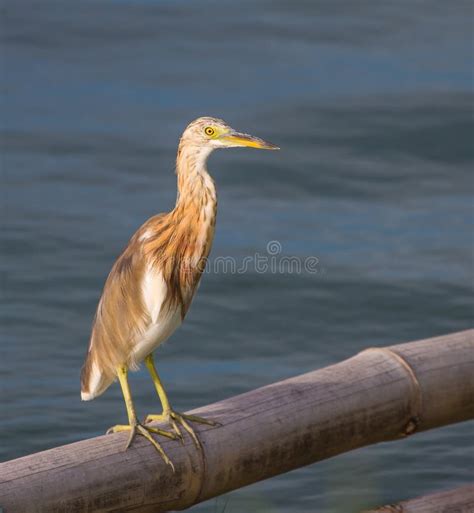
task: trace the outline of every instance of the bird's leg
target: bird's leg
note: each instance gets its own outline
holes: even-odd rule
[[[187,421],[195,422],[213,426],[219,426],[217,422],[192,415],[182,414],[176,412],[172,409],[161,381],[156,370],[152,353],[145,358],[145,362],[154,384],[162,405],[163,410],[161,414],[157,415],[151,414],[146,417],[145,424],[154,421],[169,422],[177,436],[182,439],[182,434],[178,426],[179,423],[189,434],[198,448],[202,448],[199,440],[194,430]]]
[[[118,432],[131,431],[125,449],[127,450],[136,435],[142,435],[151,443],[160,454],[164,461],[171,466],[174,472],[174,467],[171,461],[168,457],[159,443],[152,437],[151,433],[158,434],[175,440],[177,436],[167,431],[152,427],[142,425],[138,420],[132,399],[127,376],[128,370],[126,366],[122,366],[118,368],[117,373],[124,398],[128,416],[129,425],[115,425],[108,430],[106,434]]]

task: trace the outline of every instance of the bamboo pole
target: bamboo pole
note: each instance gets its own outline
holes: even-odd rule
[[[366,513],[474,513],[474,484],[464,486],[450,490],[431,494],[412,499],[395,504],[383,506],[374,510],[363,512]]]
[[[162,445],[177,467],[174,474],[147,441],[137,438],[128,452],[123,451],[127,433],[96,437],[0,464],[0,504],[6,513],[102,513],[119,512],[156,513],[185,508],[229,491],[362,446],[397,439],[421,431],[474,418],[474,329],[435,338],[383,348],[372,348],[340,363],[277,383],[198,409],[193,412],[222,422],[218,428],[196,426],[204,447],[203,455],[197,451],[189,438],[183,444],[162,439]]]

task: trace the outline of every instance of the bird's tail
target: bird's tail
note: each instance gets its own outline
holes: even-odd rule
[[[114,376],[110,376],[109,373],[103,371],[94,359],[93,350],[90,350],[81,371],[81,399],[84,401],[89,401],[102,394],[110,386],[114,379]]]

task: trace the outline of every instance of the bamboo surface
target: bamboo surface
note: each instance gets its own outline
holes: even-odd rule
[[[81,441],[0,464],[0,503],[5,513],[104,513],[119,512],[156,513],[181,509],[241,487],[363,446],[405,437],[418,432],[474,418],[474,329],[440,337],[382,348],[368,349],[340,363],[263,387],[198,409],[192,412],[221,422],[221,427],[195,426],[205,449],[201,454],[188,437],[183,445],[176,441],[161,439],[162,446],[175,464],[175,473],[164,463],[151,445],[138,436],[128,451],[123,450],[128,434],[119,433]]]

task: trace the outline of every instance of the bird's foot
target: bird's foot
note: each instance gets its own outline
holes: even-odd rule
[[[152,422],[167,422],[172,426],[174,433],[182,442],[183,440],[183,436],[179,427],[180,425],[186,430],[193,440],[193,441],[198,449],[202,450],[202,445],[194,430],[188,422],[194,422],[212,426],[220,426],[218,422],[193,415],[184,414],[178,413],[172,410],[170,410],[158,415],[156,414],[151,414],[146,417],[145,424]]]
[[[174,473],[175,468],[172,462],[168,457],[159,443],[152,437],[151,433],[160,435],[175,440],[179,437],[174,433],[153,427],[149,426],[145,426],[137,421],[129,425],[115,425],[107,430],[106,434],[128,431],[130,432],[125,448],[126,451],[131,444],[136,435],[140,435],[147,439],[154,447],[158,452],[166,464],[170,465]]]

